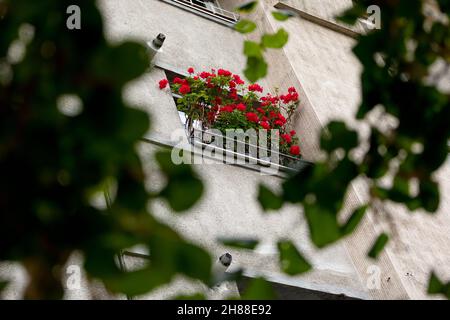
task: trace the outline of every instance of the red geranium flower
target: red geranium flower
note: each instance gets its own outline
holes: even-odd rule
[[[179,89],[179,93],[183,95],[189,93],[191,89],[189,85],[185,84],[183,84]]]
[[[178,84],[185,84],[185,80],[182,79],[178,77],[175,77],[173,81],[173,83]]]
[[[258,118],[257,114],[250,112],[248,113],[246,113],[247,120],[251,122],[255,122],[255,123],[259,122],[259,118]]]
[[[233,74],[230,71],[222,69],[219,69],[217,72],[219,76],[230,76]]]
[[[241,79],[239,75],[233,75],[233,77],[235,81],[237,84],[242,85],[246,83]]]
[[[281,136],[287,143],[291,143],[292,141],[292,139],[290,135],[288,134],[282,134]]]
[[[300,147],[297,145],[293,145],[292,147],[291,145],[290,152],[293,155],[300,155]]]
[[[296,131],[295,130],[291,130],[293,131],[290,131],[290,135],[292,136],[296,135]]]
[[[193,74],[195,72],[193,67],[189,67],[191,68],[187,68],[189,69],[187,70],[189,74]]]
[[[229,113],[233,112],[234,108],[233,109],[233,105],[226,105],[228,106],[224,106],[221,108],[220,109],[221,112],[229,112]]]
[[[259,113],[264,114],[265,113],[264,109],[260,107],[259,107],[256,109]]]
[[[205,79],[211,76],[211,73],[203,71],[203,72],[200,73],[200,77],[204,79]]]
[[[166,87],[168,84],[169,83],[167,79],[163,79],[159,81],[159,87],[161,90],[165,88],[166,88]]]
[[[263,92],[263,88],[258,84],[253,84],[249,86],[248,89],[250,91],[252,91]]]
[[[289,93],[293,93],[297,91],[296,90],[294,87],[290,87],[288,90]]]
[[[237,105],[236,108],[237,109],[241,111],[245,111],[246,109],[246,105],[245,105],[241,103]]]
[[[270,127],[269,123],[265,121],[261,121],[260,124],[264,129],[269,130],[270,128]]]
[[[281,120],[277,120],[273,123],[277,126],[283,126],[283,122]]]

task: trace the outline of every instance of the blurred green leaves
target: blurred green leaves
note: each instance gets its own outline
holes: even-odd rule
[[[244,300],[271,300],[276,299],[276,294],[271,284],[262,278],[255,278],[250,281],[245,291],[240,297]]]
[[[282,48],[288,41],[289,36],[287,32],[282,28],[281,28],[274,34],[267,34],[263,35],[262,40],[262,45],[267,48],[271,48],[278,49]]]
[[[0,20],[0,60],[5,61],[14,76],[7,81],[0,80],[0,212],[9,214],[0,214],[0,230],[3,239],[0,243],[0,261],[8,260],[23,262],[31,280],[24,296],[31,299],[62,298],[62,284],[53,271],[65,264],[72,252],[80,252],[85,258],[84,267],[89,277],[102,280],[111,291],[135,295],[144,293],[169,281],[178,273],[205,281],[210,279],[211,260],[207,252],[183,239],[173,230],[156,222],[147,210],[151,197],[143,184],[146,179],[136,147],[150,127],[149,115],[126,104],[122,96],[124,86],[147,71],[150,65],[145,45],[129,41],[111,46],[103,36],[103,21],[95,2],[82,2],[83,26],[81,30],[68,31],[66,27],[66,8],[73,2],[44,0],[39,2],[6,0],[1,2],[2,16]],[[202,194],[203,185],[189,166],[174,166],[168,154],[158,153],[157,158],[167,183],[158,195],[167,200],[176,212],[191,208]],[[119,268],[116,259],[118,252],[136,245],[145,245],[152,255],[152,263],[139,270],[128,272]],[[34,30],[34,35],[26,44],[26,53],[21,61],[9,65],[8,50],[25,22]],[[76,96],[82,104],[82,111],[70,117],[60,112],[58,101],[64,95]],[[91,195],[106,190],[113,185],[114,193],[108,192],[108,206],[94,204]]]
[[[244,72],[245,77],[251,82],[255,82],[260,79],[266,77],[268,70],[268,65],[264,57],[264,51],[268,48],[279,49],[285,46],[288,41],[289,35],[282,27],[275,34],[263,34],[259,42],[245,40],[243,53],[247,58],[247,63]],[[241,19],[234,27],[237,31],[243,34],[247,34],[256,30],[257,26],[254,22],[248,19]],[[241,6],[236,9],[238,12],[245,13],[249,13],[254,10],[258,2],[256,1],[252,1]],[[292,14],[288,12],[280,11],[276,11],[272,13],[275,19],[282,21],[287,20]]]
[[[166,186],[160,191],[159,196],[166,199],[171,207],[176,212],[181,212],[190,209],[200,198],[203,192],[204,188],[202,181],[193,173],[191,166],[184,164],[177,165],[172,162],[170,152],[157,152],[155,157],[163,173],[170,177],[167,182]]]
[[[254,22],[246,19],[242,19],[234,26],[235,30],[236,30],[241,33],[246,34],[244,33],[249,33],[255,30],[257,26],[256,25]]]
[[[368,205],[364,205],[354,210],[350,217],[348,219],[346,223],[341,227],[341,231],[343,235],[348,235],[352,233],[357,227],[362,220],[365,214],[368,207]]]
[[[322,132],[320,140],[320,145],[322,149],[330,153],[331,152],[341,148],[348,152],[349,151],[354,148],[358,145],[358,136],[355,130],[349,130],[344,122],[340,121],[331,121]]]
[[[446,284],[442,282],[434,272],[432,272],[429,279],[428,289],[428,293],[431,294],[440,294],[444,296],[448,299],[450,299],[450,282],[446,283]]]
[[[384,248],[388,242],[389,240],[389,236],[385,233],[383,233],[378,236],[368,254],[369,257],[374,259],[378,259],[377,258]]]
[[[267,73],[268,66],[264,59],[250,56],[247,60],[247,66],[245,70],[244,69],[244,74],[249,81],[254,82],[264,77]]]
[[[219,238],[219,242],[226,246],[241,249],[245,249],[252,250],[258,245],[259,241],[255,239],[249,238]]]
[[[258,200],[261,205],[265,211],[270,210],[277,210],[281,208],[283,204],[283,199],[275,194],[269,189],[263,185],[260,185],[259,188],[258,196]]]
[[[273,10],[272,15],[276,20],[281,21],[285,21],[292,17],[296,16],[297,15],[293,12],[288,10],[277,10],[279,11],[274,11]]]
[[[4,281],[0,279],[0,295],[2,291],[7,287],[8,283],[8,281]]]
[[[257,7],[258,3],[258,1],[250,1],[241,5],[236,8],[236,11],[242,13],[249,13],[253,11]]]
[[[300,254],[295,246],[292,242],[288,241],[278,241],[279,258],[281,267],[283,272],[287,274],[292,276],[301,274],[309,271],[312,267],[306,259]]]

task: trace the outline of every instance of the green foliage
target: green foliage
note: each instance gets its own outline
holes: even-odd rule
[[[251,13],[257,7],[258,3],[258,1],[249,1],[240,6],[236,8],[236,12],[237,11],[241,13]]]
[[[260,185],[259,188],[258,196],[258,200],[261,205],[265,211],[270,210],[277,210],[281,208],[283,204],[283,199],[278,196],[269,189],[263,185]]]
[[[241,295],[242,300],[268,300],[275,299],[276,295],[274,290],[271,284],[262,278],[256,278],[251,280],[242,296]]]
[[[281,28],[274,34],[267,34],[263,35],[262,40],[262,45],[267,48],[272,48],[279,49],[283,47],[288,41],[289,36],[287,32],[283,29]]]
[[[209,255],[203,250],[187,242],[171,229],[155,221],[147,210],[150,196],[144,186],[145,176],[135,146],[149,129],[148,114],[128,106],[121,97],[124,85],[143,74],[149,68],[148,53],[143,45],[128,41],[118,45],[109,45],[104,38],[102,18],[94,2],[86,1],[80,2],[82,14],[82,29],[69,31],[66,27],[66,9],[73,1],[6,1],[0,2],[0,59],[5,67],[11,71],[12,77],[0,77],[0,197],[0,261],[16,261],[22,263],[28,273],[30,281],[25,293],[25,298],[62,298],[62,268],[73,251],[81,252],[85,259],[85,268],[89,277],[101,279],[111,291],[132,294],[141,294],[167,282],[178,273],[205,281],[209,280],[211,263]],[[159,195],[167,200],[176,212],[189,208],[199,199],[204,187],[188,166],[172,166],[164,154],[157,154],[160,164],[168,182]],[[132,272],[125,272],[119,268],[115,260],[116,254],[122,250],[139,244],[147,246],[152,255],[152,264]],[[82,104],[79,112],[72,114],[65,111],[58,102],[60,97],[68,94],[78,97]],[[7,56],[12,41],[21,41],[27,51],[21,60],[13,61]],[[116,186],[117,192],[108,193],[109,209],[95,204],[94,197],[112,186]],[[23,27],[34,30],[34,37],[23,37]]]
[[[236,248],[252,250],[258,245],[259,241],[254,239],[248,238],[220,238],[219,240],[223,245]]]
[[[341,148],[348,152],[349,151],[354,148],[358,145],[358,135],[354,130],[349,130],[344,122],[337,121],[330,122],[322,133],[320,141],[320,145],[322,149],[330,153],[331,152]]]
[[[165,186],[160,192],[158,196],[167,200],[172,209],[176,212],[182,212],[192,207],[200,198],[203,192],[204,188],[202,181],[195,175],[191,167],[191,166],[185,164],[175,165],[171,159],[171,152],[158,152],[155,156],[156,160],[164,174],[171,177]]]
[[[444,296],[448,299],[450,299],[450,282],[449,282],[445,284],[440,280],[434,272],[432,272],[430,276],[428,288],[428,293],[431,294],[440,294]]]
[[[355,209],[345,224],[341,227],[341,231],[343,235],[347,235],[352,233],[357,227],[361,221],[365,214],[368,207],[369,206],[365,205],[356,209]]]
[[[254,82],[266,76],[268,68],[268,66],[264,59],[259,57],[249,56],[247,60],[247,66],[245,70],[244,69],[244,74],[249,81]]]
[[[190,295],[183,295],[177,296],[173,298],[169,299],[172,300],[206,300],[206,296],[205,298],[204,294],[198,293]]]
[[[288,241],[279,241],[278,245],[280,264],[284,273],[292,276],[304,273],[310,270],[312,267],[306,259],[300,254],[295,246],[292,242]]]
[[[375,203],[381,203],[381,210],[385,202],[393,201],[404,205],[410,210],[423,210],[432,213],[438,209],[440,201],[440,190],[433,174],[447,161],[450,130],[448,123],[450,116],[450,95],[438,87],[437,83],[448,76],[450,61],[450,30],[448,22],[424,16],[423,6],[426,1],[416,0],[385,1],[376,3],[381,7],[381,30],[371,30],[357,38],[357,43],[353,50],[363,67],[361,76],[362,90],[362,101],[355,116],[358,121],[369,128],[369,137],[367,141],[360,140],[356,131],[348,128],[342,121],[333,121],[326,125],[320,136],[320,145],[325,157],[310,167],[285,181],[281,194],[258,198],[263,207],[280,206],[279,199],[301,205],[307,220],[312,241],[318,247],[326,246],[353,232],[363,217],[367,208],[372,208]],[[370,188],[370,200],[355,211],[344,225],[339,225],[338,218],[349,186],[357,177],[368,181]],[[338,19],[351,25],[365,14],[367,7],[374,4],[369,0],[356,1],[354,7],[343,13]],[[390,238],[384,232],[377,240],[369,255],[376,258]],[[350,153],[365,143],[368,148],[362,159],[357,161]],[[448,1],[437,1],[442,13],[449,16]],[[389,187],[380,184],[380,180],[392,174],[393,184]],[[246,56],[254,56],[259,52],[254,45],[245,49]],[[431,74],[431,66],[438,61],[444,62],[442,69]],[[263,40],[262,47],[280,47],[285,41],[277,41],[267,44]],[[399,124],[389,127],[383,126],[389,117]],[[389,169],[394,161],[399,161],[398,170],[392,173]],[[375,123],[368,119],[377,111],[381,118]],[[418,181],[418,193],[413,195],[411,185]],[[266,42],[273,37],[265,35]]]
[[[239,32],[245,34],[245,33],[249,33],[255,30],[257,26],[256,25],[253,21],[242,19],[236,24],[234,28]]]
[[[293,12],[288,10],[277,10],[279,11],[274,11],[273,10],[272,15],[276,20],[281,21],[285,21],[292,17],[296,16],[297,15]]]
[[[385,233],[381,233],[377,238],[369,252],[368,255],[370,258],[377,259],[378,256],[382,251],[388,242],[389,240],[389,236]]]
[[[8,281],[4,281],[0,280],[0,295],[2,291],[3,290],[7,287],[8,283]]]
[[[275,34],[263,34],[259,42],[251,41],[245,41],[243,53],[247,58],[247,63],[244,72],[245,77],[251,82],[255,82],[265,77],[268,71],[268,65],[264,58],[264,51],[268,48],[279,49],[285,46],[288,41],[289,35],[282,27]],[[247,19],[242,19],[236,24],[235,29],[239,32],[245,34],[253,32],[257,27],[255,23]],[[284,21],[295,14],[289,11],[280,11],[282,10],[272,12],[273,17],[277,20]],[[245,13],[249,13],[253,11],[259,1],[252,1],[237,8],[237,11]]]
[[[244,54],[249,57],[254,57],[262,60],[263,50],[260,44],[252,41],[245,41],[244,44]]]

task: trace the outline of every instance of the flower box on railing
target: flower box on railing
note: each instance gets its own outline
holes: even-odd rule
[[[176,77],[172,80],[171,87],[172,91],[180,96],[176,100],[178,110],[186,115],[185,124],[189,137],[206,145],[211,144],[222,136],[221,141],[227,141],[227,132],[237,130],[248,135],[246,139],[252,138],[250,142],[241,141],[241,145],[230,146],[230,142],[219,145],[215,142],[215,147],[239,154],[243,154],[263,164],[267,163],[268,153],[272,158],[277,158],[280,165],[295,168],[301,154],[297,136],[295,131],[291,129],[291,119],[299,104],[299,96],[295,88],[291,87],[286,94],[270,94],[262,95],[263,89],[259,84],[246,85],[240,77],[226,70],[221,69],[195,74],[193,68],[188,68],[189,76],[183,79]],[[164,78],[159,84],[160,89],[164,89],[170,83]],[[251,155],[252,150],[257,153]]]

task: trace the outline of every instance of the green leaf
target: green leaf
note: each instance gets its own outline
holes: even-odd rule
[[[204,187],[202,181],[193,173],[191,166],[185,164],[175,165],[172,161],[170,152],[157,152],[155,157],[161,169],[169,178],[165,187],[160,191],[159,195],[167,200],[172,209],[176,212],[181,212],[190,209],[200,198],[203,193]]]
[[[281,28],[274,34],[264,34],[262,38],[262,45],[267,48],[272,48],[279,49],[283,47],[288,41],[289,37],[289,34],[282,28]]]
[[[171,300],[206,300],[206,298],[204,294],[200,293],[194,293],[196,294],[188,295],[180,295],[170,299]]]
[[[270,210],[277,210],[281,208],[283,204],[283,199],[274,193],[269,189],[263,185],[260,185],[259,188],[258,196],[258,200],[261,205],[265,211]]]
[[[175,274],[171,272],[157,269],[153,269],[149,266],[142,269],[122,274],[122,275],[104,279],[103,281],[108,289],[113,292],[118,292],[133,296],[142,295],[170,281]]]
[[[251,280],[241,298],[243,300],[271,300],[276,299],[276,295],[274,290],[271,284],[262,278],[256,278]]]
[[[287,10],[281,10],[277,11],[273,11],[272,14],[272,15],[276,20],[281,21],[285,21],[291,17],[296,16],[296,15],[293,11]]]
[[[255,82],[260,79],[266,76],[268,67],[266,62],[265,62],[263,58],[251,57],[250,56],[247,60],[247,66],[245,70],[244,69],[244,74],[249,81],[251,82]]]
[[[299,253],[294,244],[290,241],[279,241],[278,244],[279,255],[279,259],[283,272],[291,276],[301,274],[311,270],[312,267],[308,261]]]
[[[234,26],[235,30],[243,34],[249,33],[255,30],[257,26],[256,25],[254,22],[246,19],[242,19]]]
[[[364,216],[366,211],[368,207],[367,204],[356,209],[352,214],[347,221],[343,227],[342,225],[341,231],[343,235],[348,235],[352,233],[356,228],[357,227]]]
[[[235,9],[238,12],[245,13],[249,13],[253,11],[256,7],[258,3],[258,1],[251,1],[239,6]]]
[[[219,238],[219,242],[226,246],[244,249],[247,249],[252,250],[258,245],[259,241],[254,239],[246,238]]]
[[[0,293],[6,288],[9,282],[8,281],[0,280]]]
[[[307,219],[310,233],[311,240],[318,248],[322,248],[326,246],[339,240],[342,236],[340,227],[338,223],[336,214],[335,212],[323,207],[316,203],[311,205],[306,203],[305,202],[304,207],[305,215]]]
[[[443,283],[437,276],[433,271],[430,276],[428,287],[428,291],[426,291],[430,294],[440,294],[444,295],[447,299],[450,299],[450,281],[446,284]]]
[[[347,151],[351,150],[358,145],[358,137],[357,133],[353,130],[348,129],[345,123],[341,121],[331,121],[322,132],[321,136],[320,141],[321,148],[329,152],[331,152],[337,149],[341,148]]]
[[[419,197],[422,202],[423,208],[428,212],[432,213],[436,212],[439,206],[440,200],[439,186],[436,182],[431,179],[421,179],[419,186]]]
[[[261,46],[257,43],[252,41],[245,41],[244,44],[244,54],[248,57],[255,57],[261,59],[262,59],[262,50]]]
[[[374,259],[377,259],[378,256],[384,248],[388,242],[389,238],[389,236],[385,233],[381,233],[383,234],[380,234],[373,245],[368,254],[368,256]]]

